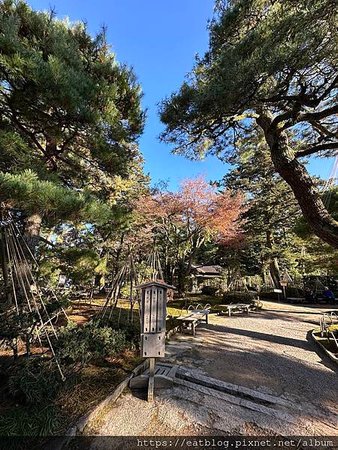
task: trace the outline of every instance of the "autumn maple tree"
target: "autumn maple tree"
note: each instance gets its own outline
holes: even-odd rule
[[[239,239],[241,233],[238,219],[242,208],[243,199],[241,194],[233,194],[229,191],[219,192],[216,187],[208,184],[204,178],[199,177],[195,179],[188,179],[183,182],[178,192],[159,191],[142,197],[136,204],[136,214],[139,232],[132,234],[141,237],[143,243],[147,241],[160,250],[166,279],[172,282],[176,280],[180,291],[184,291],[186,280],[191,271],[197,251],[206,243],[212,241],[220,245],[224,245]]]

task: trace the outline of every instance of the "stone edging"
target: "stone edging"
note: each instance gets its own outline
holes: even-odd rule
[[[311,333],[312,338],[316,344],[318,344],[320,347],[332,361],[338,365],[338,358],[332,354],[329,350],[327,350],[323,344],[316,339],[314,329]]]
[[[145,371],[148,367],[150,361],[146,360],[138,366],[117,386],[112,394],[107,397],[95,407],[90,412],[83,416],[71,427],[65,432],[65,437],[60,443],[59,439],[57,446],[53,446],[53,450],[61,450],[66,443],[73,437],[83,432],[84,428],[88,425],[89,422],[95,419],[108,404],[115,402],[129,384],[130,380],[134,377],[139,375]],[[166,334],[166,338],[168,339],[179,331],[179,326],[172,328]]]
[[[166,339],[170,339],[171,336],[177,333],[180,329],[180,325],[177,326],[169,330],[168,331],[166,334]]]

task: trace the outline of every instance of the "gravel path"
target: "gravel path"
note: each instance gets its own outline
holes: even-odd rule
[[[309,331],[318,326],[322,308],[308,308],[291,305],[281,305],[265,302],[263,310],[248,315],[238,314],[231,317],[212,316],[208,328],[199,328],[195,338],[177,335],[176,341],[191,345],[193,349],[175,356],[181,345],[174,345],[168,349],[174,354],[170,359],[186,365],[191,365],[203,369],[212,377],[247,387],[260,389],[280,395],[284,393],[294,396],[302,401],[307,401],[337,409],[338,399],[338,367],[325,356],[316,352],[317,348],[309,336]]]
[[[198,326],[196,337],[177,334],[167,347],[167,361],[179,364],[216,379],[253,389],[260,392],[288,399],[295,407],[286,412],[281,420],[222,400],[182,386],[177,386],[171,390],[159,391],[153,404],[149,404],[128,393],[121,397],[102,419],[99,424],[94,424],[88,433],[103,435],[195,435],[215,433],[250,434],[315,434],[338,435],[338,387],[337,366],[320,353],[309,337],[309,331],[318,325],[319,317],[324,308],[287,305],[264,302],[264,310],[245,315],[235,315],[231,317],[211,315],[208,326]]]

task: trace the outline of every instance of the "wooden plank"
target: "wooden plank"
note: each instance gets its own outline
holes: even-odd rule
[[[165,331],[160,333],[145,333],[141,335],[141,344],[142,342],[141,348],[143,357],[164,357],[165,353]]]
[[[253,389],[216,379],[196,372],[184,367],[179,367],[177,375],[178,378],[207,387],[214,389],[218,391],[222,391],[228,394],[238,396],[238,397],[243,396],[247,397],[247,400],[252,401],[260,402],[264,404],[279,405],[286,408],[296,408],[300,410],[301,406],[296,406],[289,400],[280,396],[276,396],[258,391]]]
[[[177,365],[173,365],[168,374],[168,377],[172,379],[174,379],[178,370],[179,366]]]
[[[155,373],[157,375],[165,375],[167,371],[167,369],[163,367],[157,367],[157,369]]]
[[[202,393],[207,396],[211,396],[230,404],[236,405],[240,407],[268,415],[276,418],[290,423],[297,424],[298,418],[293,416],[282,410],[272,407],[268,407],[258,403],[238,397],[203,386],[184,380],[179,379],[175,379],[174,382],[175,384],[182,385],[186,387]]]
[[[199,319],[191,317],[181,317],[183,318],[178,318],[179,321],[180,319],[180,321],[189,323],[198,321]]]
[[[165,302],[164,289],[158,288],[157,289],[157,303],[156,307],[157,309],[156,330],[157,332],[161,332],[165,326],[166,310],[164,303]]]

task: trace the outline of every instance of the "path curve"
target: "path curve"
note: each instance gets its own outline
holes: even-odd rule
[[[264,302],[263,310],[245,315],[235,315],[231,317],[211,315],[209,325],[197,327],[197,336],[177,335],[168,344],[166,361],[184,366],[213,378],[284,398],[291,402],[295,407],[286,412],[285,420],[276,420],[266,414],[249,410],[195,390],[180,386],[158,392],[154,403],[150,404],[134,396],[129,392],[123,395],[101,419],[99,423],[91,424],[86,433],[94,435],[170,435],[235,434],[276,434],[323,435],[338,436],[338,367],[319,351],[309,337],[309,331],[318,325],[320,315],[324,308],[297,306]]]

